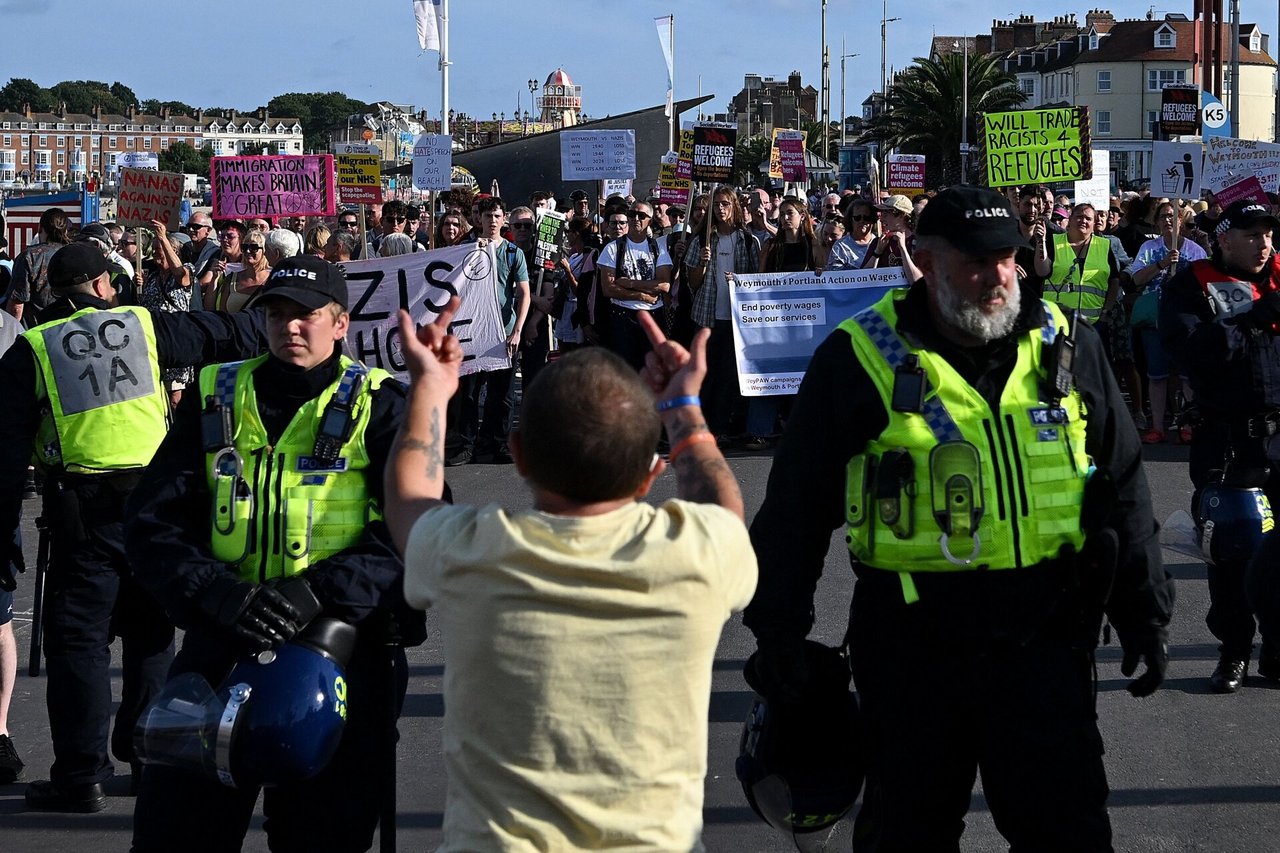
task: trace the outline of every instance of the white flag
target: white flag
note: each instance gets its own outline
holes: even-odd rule
[[[439,51],[441,47],[440,38],[440,32],[441,0],[413,0],[414,11],[419,42],[422,49]]]
[[[668,86],[665,113],[669,118],[672,114],[673,104],[673,89],[674,67],[672,44],[673,15],[659,17],[654,19],[662,51],[666,62],[668,74]]]

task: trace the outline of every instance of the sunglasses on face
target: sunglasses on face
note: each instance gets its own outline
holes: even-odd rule
[[[520,229],[533,229],[533,222],[523,222],[515,222],[511,223],[513,228]]]
[[[250,254],[260,252],[264,248],[255,244],[246,244],[243,249],[243,251]]]
[[[355,219],[350,221],[344,221],[339,223],[342,227],[353,228],[357,228],[359,223]]]
[[[850,215],[849,220],[855,222],[875,222],[879,218],[874,215]]]
[[[651,218],[650,214],[637,211],[627,213],[628,219],[647,220]]]

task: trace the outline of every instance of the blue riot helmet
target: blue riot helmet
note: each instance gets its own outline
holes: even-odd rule
[[[348,709],[345,669],[355,645],[356,628],[333,619],[317,618],[288,643],[238,662],[216,692],[200,674],[188,673],[171,680],[140,717],[133,739],[141,762],[178,767],[215,777],[230,788],[285,784],[313,777],[325,767],[339,744]]]
[[[1255,552],[1265,536],[1274,526],[1272,511],[1267,496],[1260,487],[1265,478],[1265,472],[1260,476],[1242,478],[1228,474],[1225,478],[1210,483],[1201,489],[1197,510],[1196,525],[1199,532],[1201,553],[1208,563],[1215,564],[1247,561]]]
[[[787,701],[760,694],[761,684],[755,670],[757,655],[750,657],[743,672],[748,682],[757,692],[740,738],[740,752],[735,769],[752,810],[802,852],[826,849],[837,823],[851,810],[860,793],[865,772],[856,694],[850,691],[849,664],[839,650],[805,640],[805,655],[810,676],[803,701]]]

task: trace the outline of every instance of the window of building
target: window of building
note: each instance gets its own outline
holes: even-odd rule
[[[301,151],[302,146],[301,142],[294,141],[293,146],[294,151]]]
[[[66,130],[66,124],[62,122],[58,122],[56,126],[56,130],[61,131]]]
[[[3,140],[3,144],[5,147],[9,147],[13,144],[12,140],[14,138],[10,135],[4,135]]]
[[[29,164],[30,160],[30,155],[28,151],[24,150],[21,155],[21,162],[24,164]]]
[[[44,135],[38,136],[38,144],[43,147],[48,145],[48,136]]]
[[[7,130],[11,130],[11,122],[6,121],[0,124],[0,128]]]
[[[1029,97],[1033,97],[1035,93],[1035,82],[1033,78],[1025,77],[1019,81],[1019,88],[1021,92]]]
[[[1166,84],[1182,84],[1186,82],[1186,69],[1147,69],[1147,91],[1161,91]]]
[[[58,165],[65,165],[66,161],[66,153],[63,151],[57,151],[57,161]]]
[[[131,149],[135,147],[135,138],[131,136],[125,138],[126,148]]]
[[[1152,110],[1148,110],[1146,114],[1146,118],[1147,134],[1153,136],[1158,132],[1158,111]]]
[[[1052,100],[1055,96],[1055,78],[1051,75],[1047,75],[1045,79],[1045,100]]]
[[[152,147],[152,137],[148,136],[143,139],[145,149],[150,150]]]
[[[117,147],[117,137],[113,136],[109,136],[107,139],[107,146],[113,148]]]
[[[73,138],[74,148],[83,148],[83,139],[78,136]]]
[[[1155,48],[1166,49],[1176,47],[1176,34],[1172,27],[1166,25],[1157,29],[1155,36]]]
[[[1099,110],[1095,112],[1096,119],[1095,126],[1096,132],[1100,135],[1108,135],[1112,133],[1111,122],[1111,111],[1107,110]]]
[[[168,149],[170,141],[168,137],[162,137],[160,144],[162,149]]]
[[[1232,88],[1233,83],[1232,70],[1230,67],[1223,67],[1223,87],[1224,93],[1229,92]]]
[[[1099,70],[1097,73],[1097,93],[1106,93],[1111,91],[1112,87],[1111,74],[1111,70]]]

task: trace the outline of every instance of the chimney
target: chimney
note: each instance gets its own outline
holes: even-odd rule
[[[203,108],[198,108],[195,117],[197,126],[202,126],[204,117],[204,112]]]
[[[795,92],[800,92],[802,88],[801,75],[799,71],[792,71],[788,76],[788,88]]]
[[[171,108],[168,106],[162,106],[159,112],[160,113],[160,117],[163,121],[167,121],[171,115]]]
[[[267,121],[269,115],[267,110],[264,106],[258,109],[256,114],[258,119],[263,122]]]
[[[1091,28],[1098,24],[1111,25],[1115,23],[1114,15],[1110,11],[1099,9],[1093,9],[1086,14],[1085,21],[1086,28]]]
[[[58,117],[62,118],[66,118],[67,109],[67,105],[65,101],[60,101],[57,108],[57,113]]]
[[[96,121],[100,121],[102,117],[102,108],[99,104],[95,104],[92,109],[92,113],[93,117]]]
[[[127,107],[126,115],[130,123],[136,123],[137,113],[137,109],[135,105],[131,105]]]

